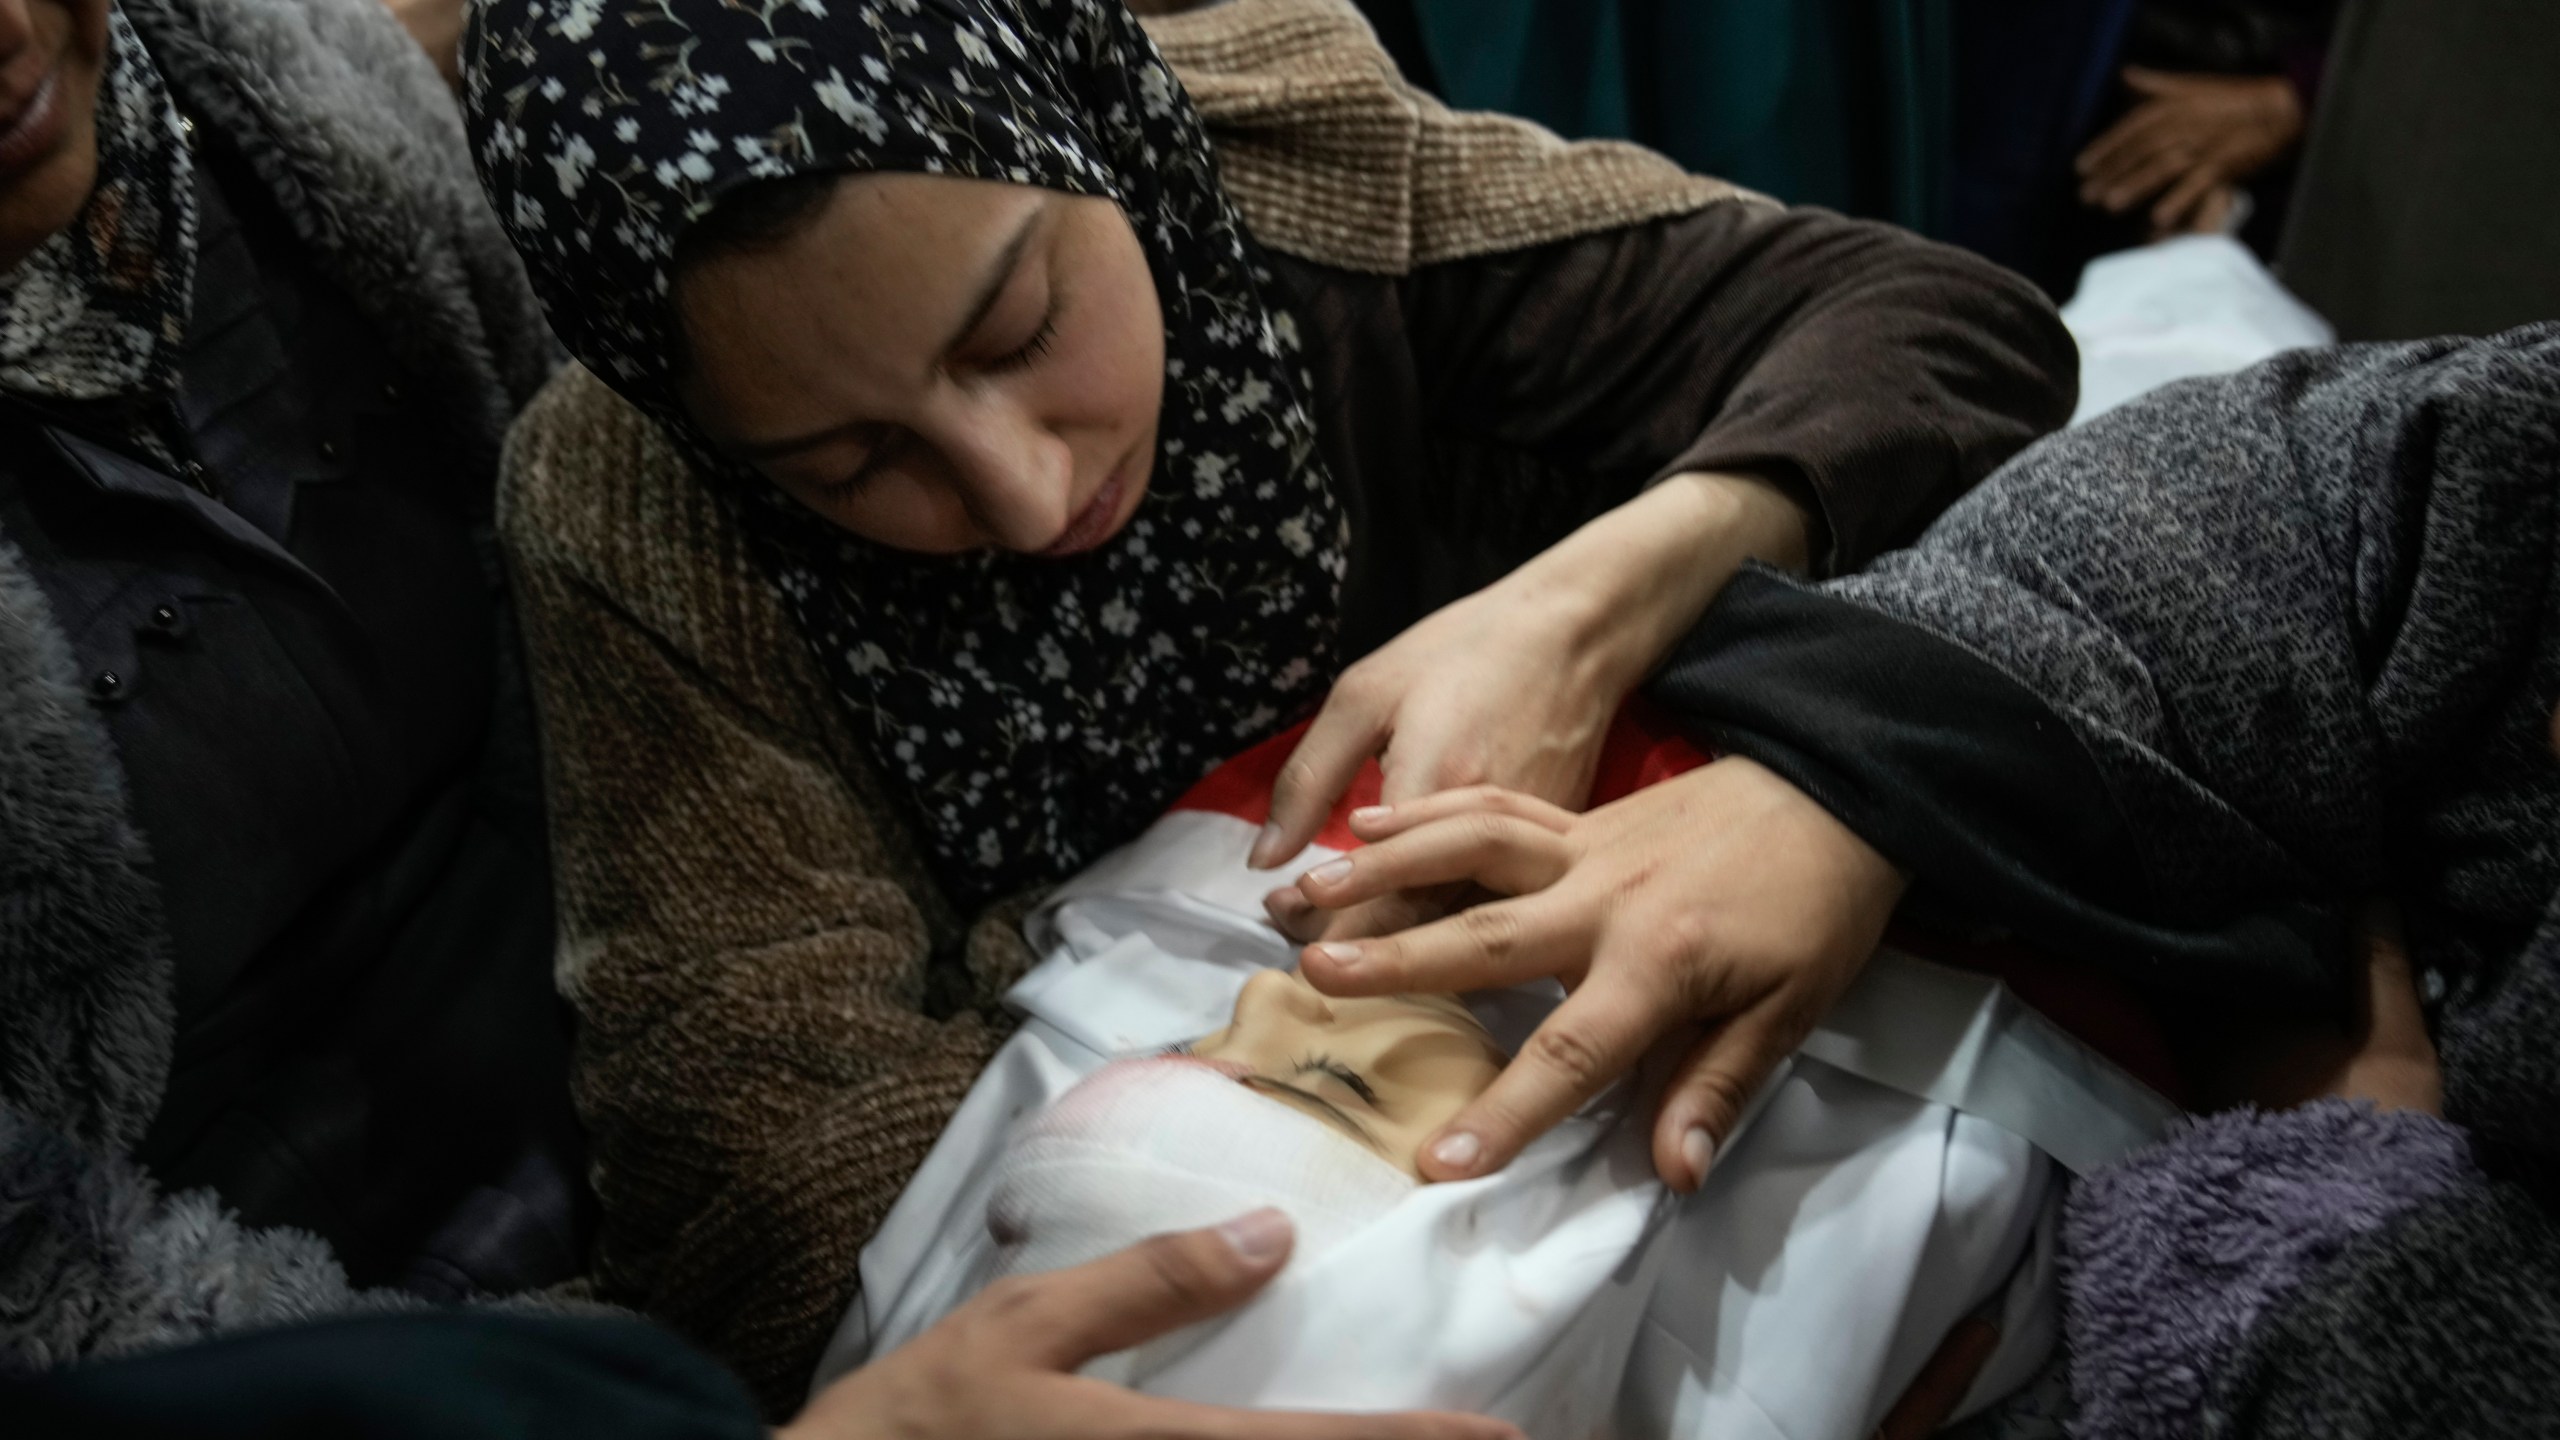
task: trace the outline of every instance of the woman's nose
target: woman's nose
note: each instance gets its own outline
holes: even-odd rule
[[[1068,446],[1049,430],[1017,414],[980,410],[960,419],[944,448],[963,504],[989,545],[1026,554],[1046,548],[1064,533],[1077,513],[1073,456]]]
[[[32,28],[28,0],[0,0],[0,65],[15,58],[32,40]]]

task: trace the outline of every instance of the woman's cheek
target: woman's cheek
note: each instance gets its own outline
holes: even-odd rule
[[[1107,435],[1123,447],[1133,438],[1155,428],[1164,387],[1161,335],[1151,344],[1125,323],[1097,326],[1089,343],[1051,357],[1047,368],[1055,399],[1044,409],[1075,427]]]
[[[856,499],[867,503],[865,535],[897,549],[930,554],[954,554],[977,548],[985,542],[957,491],[948,485],[930,484],[907,476],[883,476]]]

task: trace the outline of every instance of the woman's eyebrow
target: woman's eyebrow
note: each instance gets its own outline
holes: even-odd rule
[[[937,358],[959,348],[980,326],[997,303],[1019,264],[1039,222],[1047,214],[1053,201],[1044,196],[1028,212],[982,274],[977,292],[962,320],[950,333],[949,338],[933,352]]]

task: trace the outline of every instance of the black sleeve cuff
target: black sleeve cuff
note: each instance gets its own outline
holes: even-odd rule
[[[1648,695],[1693,737],[1721,752],[1749,757],[1785,777],[1925,885],[2042,947],[2099,964],[2148,992],[2291,1010],[2343,1007],[2344,921],[2330,908],[2280,896],[2241,914],[2191,915],[2145,886],[2138,850],[2096,762],[2044,700],[1974,653],[1917,627],[1755,568],[1738,575],[1648,686]]]

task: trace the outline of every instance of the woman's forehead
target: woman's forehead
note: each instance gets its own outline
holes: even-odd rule
[[[1051,228],[1056,192],[1003,183],[926,176],[852,176],[805,226],[775,244],[717,256],[682,276],[677,299],[694,364],[685,379],[688,400],[720,441],[735,450],[769,450],[880,405],[862,402],[925,384],[948,353],[984,315],[1018,264]]]

